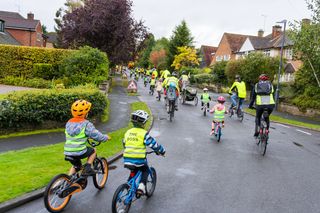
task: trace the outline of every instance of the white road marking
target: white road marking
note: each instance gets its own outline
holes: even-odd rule
[[[291,127],[281,124],[277,123],[278,126],[281,126],[287,128],[291,128]]]
[[[301,129],[296,129],[296,131],[306,134],[310,136],[313,135],[311,133],[300,130]]]

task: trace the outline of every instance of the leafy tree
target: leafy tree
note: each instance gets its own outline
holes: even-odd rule
[[[301,60],[303,63],[303,67],[298,71],[296,75],[294,87],[296,92],[296,97],[293,101],[293,103],[302,109],[311,108],[316,108],[320,109],[320,101],[319,103],[320,95],[319,91],[320,85],[320,0],[310,0],[306,1],[309,9],[312,13],[312,19],[310,23],[306,22],[296,22],[292,27],[292,32],[293,33],[289,34],[291,38],[294,42],[294,50],[295,58]]]
[[[227,61],[222,61],[220,62],[216,62],[213,67],[212,70],[212,72],[215,77],[215,81],[218,83],[225,85],[227,82],[227,77],[225,73],[226,68],[227,64]],[[230,61],[229,64],[230,64],[234,61]]]
[[[161,70],[165,69],[166,61],[166,51],[163,49],[159,49],[161,50],[156,50],[152,51],[150,55],[150,59],[149,59],[152,64],[159,70]]]
[[[192,67],[196,65],[199,65],[199,61],[196,52],[197,51],[193,48],[185,46],[181,47],[178,47],[178,53],[179,54],[175,55],[173,63],[171,66],[175,68],[175,70],[179,70],[183,67]]]
[[[42,27],[43,34],[47,34],[48,33],[47,28],[44,24],[40,27]]]
[[[63,42],[65,46],[70,48],[88,45],[99,49],[107,53],[110,59],[113,64],[122,64],[134,59],[137,53],[139,46],[144,39],[147,32],[145,27],[142,21],[136,21],[132,15],[132,0],[86,0],[83,7],[79,7],[72,11],[65,14],[63,18],[61,33],[63,38]]]
[[[274,76],[277,72],[279,64],[279,58],[268,57],[262,53],[256,52],[257,53],[252,53],[243,59],[238,60],[229,62],[226,67],[225,73],[228,78],[230,83],[234,81],[234,77],[237,73],[241,76],[242,80],[246,82],[247,84],[251,85],[255,84],[258,80],[259,75],[263,73],[267,74],[270,78],[272,82]]]
[[[180,25],[176,26],[176,27],[173,32],[173,35],[171,36],[168,48],[169,52],[168,53],[168,64],[170,67],[173,62],[174,58],[174,57],[178,52],[178,47],[186,46],[188,47],[192,47],[193,45],[193,38],[185,20],[183,20]]]
[[[139,54],[138,65],[145,68],[149,67],[150,63],[149,59],[153,48],[155,45],[155,40],[153,35],[151,34],[149,34],[145,40],[144,39],[143,45],[141,45],[143,49],[141,50]]]

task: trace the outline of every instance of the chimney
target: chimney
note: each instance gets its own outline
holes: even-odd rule
[[[31,12],[30,11],[27,15],[27,19],[30,20],[34,20],[34,14]]]
[[[281,35],[282,30],[281,32],[282,27],[278,25],[276,25],[272,27],[272,38],[274,38],[280,35]]]
[[[258,37],[263,37],[264,33],[264,32],[261,28],[258,32]]]
[[[311,21],[311,20],[307,18],[303,18],[305,19],[302,19],[302,25],[310,25]]]

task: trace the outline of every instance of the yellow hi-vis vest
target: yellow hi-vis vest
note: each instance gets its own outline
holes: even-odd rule
[[[123,157],[128,158],[133,158],[142,159],[146,158],[146,146],[144,142],[144,139],[147,132],[146,130],[139,128],[133,128],[129,130],[125,133],[124,141],[125,145],[125,148],[123,156]]]
[[[225,105],[223,109],[224,110],[219,110],[215,109],[214,114],[214,121],[220,122],[224,121],[225,114],[226,110]]]
[[[275,102],[273,96],[274,90],[272,85],[272,90],[270,94],[271,95],[259,95],[257,94],[256,97],[256,105],[270,105],[275,104]],[[255,86],[255,92],[257,93],[257,84]]]
[[[73,152],[75,153],[80,152],[86,149],[86,143],[88,138],[85,134],[85,131],[86,127],[84,127],[79,134],[74,136],[70,136],[67,132],[66,130],[65,132],[66,138],[66,142],[64,146],[64,151],[67,152]]]

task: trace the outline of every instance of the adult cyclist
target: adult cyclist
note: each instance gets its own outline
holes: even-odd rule
[[[185,90],[189,83],[189,77],[186,73],[186,71],[182,71],[182,74],[180,78],[179,79],[180,84],[181,88],[182,93],[184,90]]]
[[[235,77],[235,81],[229,91],[230,96],[231,94],[231,98],[232,104],[231,102],[230,110],[232,110],[232,108],[237,106],[237,102],[239,98],[239,105],[237,111],[240,109],[242,109],[242,105],[246,96],[246,86],[244,81],[241,81],[241,79],[240,75],[236,75]]]
[[[256,120],[254,137],[257,137],[259,134],[259,129],[261,122],[261,117],[265,109],[266,109],[269,115],[271,114],[275,106],[274,95],[274,89],[272,84],[269,80],[269,76],[265,74],[261,74],[259,77],[259,82],[255,84],[255,85],[249,106],[252,110],[254,102],[255,102],[256,106]],[[269,131],[270,121],[268,116],[265,120],[267,124],[267,131]]]

